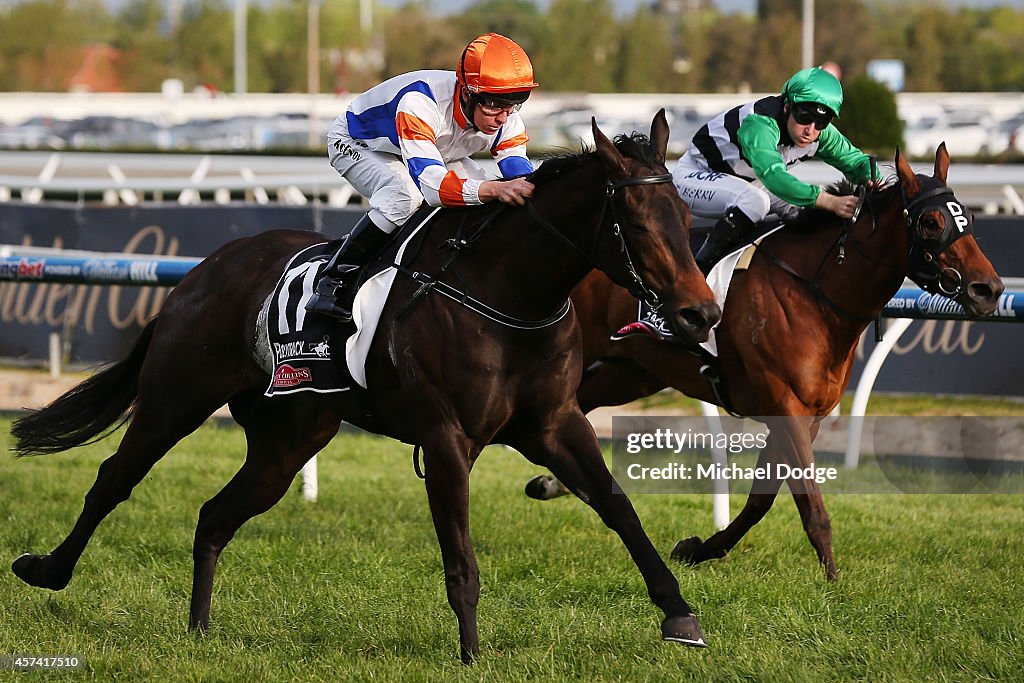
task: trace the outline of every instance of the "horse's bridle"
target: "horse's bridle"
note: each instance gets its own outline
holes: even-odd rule
[[[943,185],[921,193],[909,201],[901,189],[908,236],[908,257],[907,276],[926,291],[953,299],[963,292],[963,275],[954,268],[939,266],[939,258],[958,239],[973,233],[973,218],[967,207],[957,200],[952,189]],[[841,266],[845,261],[845,248],[848,244],[870,261],[893,270],[902,270],[896,266],[878,260],[858,246],[856,240],[848,240],[850,231],[865,206],[870,214],[873,234],[876,226],[876,216],[870,200],[871,195],[866,186],[860,186],[857,193],[859,200],[854,217],[846,223],[833,245],[838,251],[836,260]],[[841,315],[858,320],[874,320],[875,316],[864,316],[839,306],[818,286],[817,279],[828,260],[828,253],[810,278],[801,275],[784,261],[762,249],[766,258],[808,285],[813,293]],[[937,210],[944,218],[944,229],[938,239],[923,239],[920,223],[924,215]],[[946,287],[946,278],[955,283],[952,288]]]
[[[644,301],[655,311],[660,310],[661,302],[656,293],[647,286],[637,272],[617,215],[614,198],[616,192],[624,187],[671,183],[674,177],[669,173],[646,176],[634,177],[616,181],[609,180],[605,187],[605,200],[593,241],[589,249],[585,251],[562,233],[542,215],[530,199],[526,200],[529,211],[534,220],[571,248],[585,257],[593,267],[600,269],[600,265],[594,257],[601,234],[605,215],[610,209],[612,234],[619,240],[620,251],[624,256],[626,271],[633,281],[627,288],[635,297]]]
[[[417,290],[396,314],[396,319],[402,319],[423,296],[432,291],[447,297],[471,310],[504,326],[526,330],[538,330],[559,322],[566,316],[571,306],[569,299],[553,314],[542,320],[524,320],[503,313],[440,280],[440,276],[449,270],[459,254],[469,249],[494,222],[508,205],[502,205],[468,236],[459,235],[444,242],[442,246],[451,250],[452,254],[442,266],[438,275],[430,276],[395,263],[395,268],[409,276],[421,285]],[[624,254],[627,270],[634,280],[634,285],[629,289],[636,296],[643,299],[656,310],[661,306],[656,294],[647,287],[637,273],[624,238],[615,212],[614,193],[624,187],[672,182],[672,175],[667,173],[608,182],[605,189],[606,198],[590,252],[595,252],[605,215],[610,205],[612,216],[612,232],[620,240],[620,250]],[[527,206],[534,220],[574,250],[580,253],[595,267],[600,266],[589,252],[584,251],[560,232],[545,218],[541,215],[531,200],[526,198]]]
[[[963,276],[956,268],[939,266],[939,258],[954,243],[963,237],[973,234],[973,217],[967,207],[956,198],[952,189],[944,185],[921,193],[908,202],[904,194],[904,215],[906,219],[910,246],[908,257],[908,276],[926,291],[954,298],[963,292]],[[931,212],[937,212],[943,216],[943,230],[938,239],[923,239],[920,223],[924,215]],[[951,289],[946,286],[947,279],[954,283]]]

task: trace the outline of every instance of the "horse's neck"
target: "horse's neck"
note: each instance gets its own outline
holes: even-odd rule
[[[868,220],[861,221],[853,238],[857,240],[857,245],[865,253],[861,256],[865,260],[863,281],[865,299],[870,302],[869,306],[875,314],[879,313],[904,282],[908,266],[907,261],[909,248],[907,231],[902,212],[897,206],[887,206],[881,211],[881,215],[875,217],[874,229],[872,233],[872,222]]]
[[[558,230],[579,249],[573,249],[536,221],[525,208],[509,214],[509,218],[494,227],[476,251],[476,276],[483,290],[494,296],[492,306],[505,306],[507,313],[528,318],[548,315],[567,300],[572,290],[592,268],[588,253],[602,213],[603,194],[596,190],[583,195],[581,189],[561,191],[555,182],[534,199],[535,210],[551,227]]]
[[[818,235],[818,248],[810,249],[799,244],[801,235],[794,236],[788,250],[800,263],[798,271],[818,288],[845,321],[847,327],[858,328],[854,322],[876,316],[899,288],[906,272],[907,237],[901,216],[888,206],[874,219],[874,230],[871,218],[864,216],[850,233],[844,236],[840,229],[830,229]],[[860,323],[859,328],[863,328],[866,323]]]

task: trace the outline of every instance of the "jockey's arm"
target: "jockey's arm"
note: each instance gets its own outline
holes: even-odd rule
[[[773,118],[758,114],[751,114],[744,119],[739,128],[737,135],[743,155],[767,190],[784,201],[799,207],[814,207],[820,191],[818,186],[801,181],[789,172],[782,154],[777,150],[781,137],[779,126]]]
[[[533,195],[534,185],[522,177],[531,174],[534,168],[527,156],[526,147],[528,139],[523,122],[517,113],[513,113],[502,127],[491,149],[492,154],[495,158],[503,180],[485,181],[480,187],[479,196],[482,201],[497,200],[508,204],[523,205],[526,198]]]
[[[857,184],[876,179],[871,178],[872,169],[870,161],[870,157],[854,146],[840,131],[830,124],[821,133],[818,150],[816,156],[844,174],[847,179]]]

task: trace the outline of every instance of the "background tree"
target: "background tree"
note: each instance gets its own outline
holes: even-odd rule
[[[61,91],[66,89],[68,79],[80,63],[83,49],[89,44],[109,42],[114,38],[114,26],[111,16],[101,0],[29,0],[6,8],[0,15],[0,91]]]
[[[866,76],[862,75],[848,80],[844,84],[844,102],[840,116],[836,122],[837,127],[856,145],[866,151],[877,153],[881,159],[892,159],[897,146],[902,144],[903,124],[899,117],[895,95],[884,85]]]
[[[759,25],[751,18],[736,14],[718,16],[705,27],[704,23],[686,21],[686,35],[688,39],[699,36],[706,36],[706,46],[701,59],[695,57],[690,71],[696,76],[688,90],[694,92],[733,92],[750,89],[748,66],[754,53],[754,37]]]
[[[842,65],[845,77],[849,78],[864,73],[866,62],[879,56],[878,42],[875,29],[876,25],[871,13],[861,0],[815,0],[815,27],[814,52],[817,64],[830,59]]]
[[[159,91],[163,80],[175,74],[173,61],[174,47],[161,0],[130,0],[117,15],[117,32],[114,45],[122,51],[121,68],[121,79],[126,89],[132,91]]]
[[[642,6],[622,25],[620,44],[617,52],[618,56],[614,78],[616,89],[621,92],[664,92],[677,90],[673,68],[674,57],[669,39],[669,27],[651,12],[649,8]]]
[[[461,29],[452,22],[428,13],[420,4],[410,4],[403,7],[390,16],[384,27],[385,52],[382,78],[387,78],[410,71],[421,69],[441,69],[454,70],[463,50],[470,39],[465,37]]]
[[[539,46],[544,21],[536,4],[531,0],[478,0],[468,6],[459,18],[467,43],[478,35],[493,32],[512,38],[532,56]]]
[[[544,74],[545,91],[558,91],[613,92],[616,67],[618,29],[607,0],[553,0],[546,15],[542,43],[534,61],[538,72]]]
[[[176,51],[177,77],[183,80],[188,90],[200,85],[211,86],[222,91],[232,91],[234,84],[234,45],[233,22],[233,9],[226,4],[226,0],[209,0],[202,2],[194,2],[185,7],[176,32]]]

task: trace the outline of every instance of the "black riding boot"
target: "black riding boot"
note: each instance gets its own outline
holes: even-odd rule
[[[390,235],[379,228],[370,220],[368,215],[364,215],[352,229],[326,267],[317,282],[314,294],[306,305],[306,310],[335,317],[345,322],[352,321],[352,303],[355,295],[354,282],[360,269],[372,256],[388,242]]]
[[[726,255],[755,237],[757,226],[753,221],[737,208],[732,208],[715,224],[704,244],[698,252],[695,258],[699,268],[706,276],[717,262]]]

